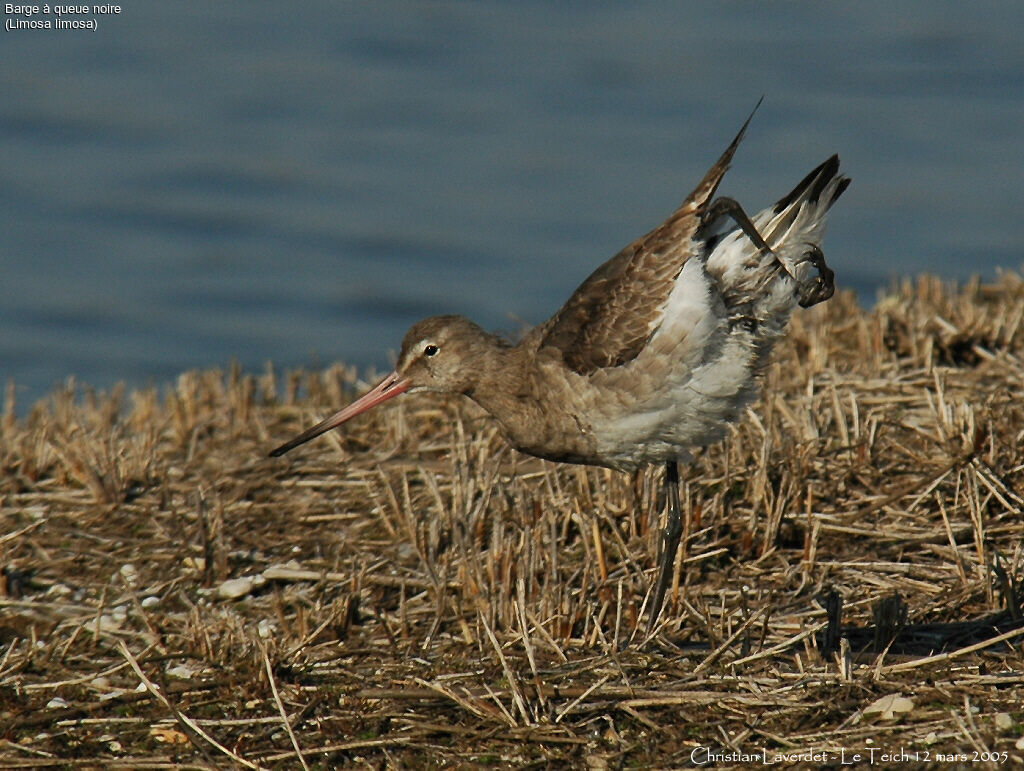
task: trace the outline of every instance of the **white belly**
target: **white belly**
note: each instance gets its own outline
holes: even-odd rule
[[[724,438],[728,426],[757,395],[757,379],[771,346],[784,329],[795,303],[792,281],[782,273],[755,311],[760,321],[731,318],[715,281],[709,277],[701,260],[692,260],[686,263],[666,306],[663,322],[641,354],[626,366],[610,370],[600,379],[594,378],[599,388],[606,379],[608,388],[622,394],[592,427],[601,452],[625,468],[689,457],[688,449],[706,446]]]

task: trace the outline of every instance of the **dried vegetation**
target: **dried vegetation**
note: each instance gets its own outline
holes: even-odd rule
[[[187,372],[169,392],[94,394],[70,386],[18,419],[9,389],[0,435],[0,766],[166,768],[493,765],[686,766],[703,753],[798,753],[919,752],[915,765],[948,753],[1024,759],[1024,665],[1021,605],[1024,570],[1024,281],[1008,274],[993,286],[950,287],[930,278],[900,286],[866,312],[848,294],[797,316],[766,377],[766,394],[722,445],[708,449],[682,472],[687,528],[663,623],[650,641],[637,632],[657,551],[658,478],[540,462],[509,450],[486,417],[467,400],[407,396],[278,461],[265,452],[365,386],[352,370],[337,367],[318,374]],[[792,758],[783,766],[819,767],[819,760]]]

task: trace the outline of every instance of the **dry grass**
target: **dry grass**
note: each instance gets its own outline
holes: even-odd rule
[[[656,555],[657,477],[543,463],[509,451],[482,413],[467,401],[406,397],[278,461],[265,452],[364,386],[350,369],[291,375],[187,372],[170,392],[93,395],[69,387],[18,420],[9,396],[0,424],[0,766],[166,768],[494,765],[682,766],[697,752],[828,753],[900,752],[930,754],[997,752],[1024,758],[1024,657],[1018,632],[1024,570],[1024,282],[1010,274],[993,286],[948,287],[931,278],[901,287],[867,313],[846,295],[799,316],[767,375],[767,394],[723,445],[709,449],[682,473],[687,522],[677,576],[658,635],[645,644],[636,631]],[[781,763],[817,768],[817,760]]]

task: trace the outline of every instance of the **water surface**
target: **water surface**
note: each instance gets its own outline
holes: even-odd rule
[[[772,202],[833,151],[855,181],[833,213],[825,250],[840,283],[870,301],[893,277],[930,271],[956,280],[1022,265],[1021,177],[1024,170],[1024,4],[936,2],[882,3],[553,4],[534,2],[218,3],[182,1],[128,4],[120,16],[101,18],[98,31],[0,32],[0,380],[15,379],[22,408],[69,375],[99,387],[169,382],[181,370],[240,362],[243,367],[321,365],[335,360],[382,368],[410,322],[435,312],[463,312],[489,328],[509,330],[545,319],[594,267],[673,210],[717,156],[762,94],[766,96],[722,189],[753,210]]]

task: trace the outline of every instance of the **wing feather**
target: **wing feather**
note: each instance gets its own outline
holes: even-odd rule
[[[668,299],[684,264],[703,248],[696,238],[704,212],[711,201],[758,106],[760,100],[732,142],[680,207],[660,226],[635,241],[598,268],[582,283],[565,304],[546,324],[541,336],[540,346],[556,349],[569,369],[583,375],[605,368],[622,366],[635,358],[661,324]]]

